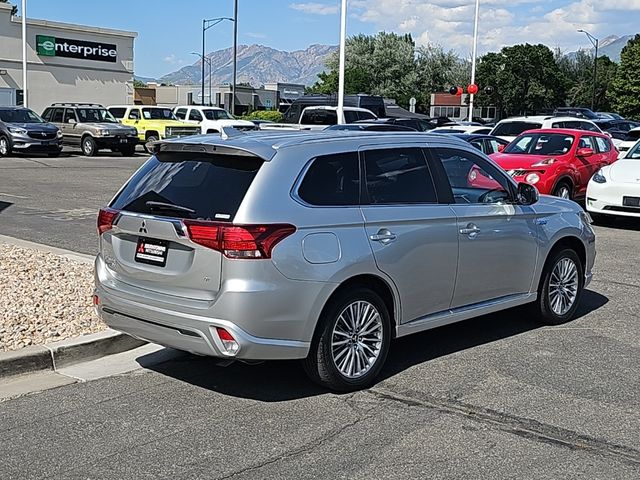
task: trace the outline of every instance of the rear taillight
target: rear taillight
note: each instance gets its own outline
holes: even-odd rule
[[[120,211],[109,208],[104,208],[100,209],[98,216],[97,225],[98,234],[101,235],[107,231],[112,229],[114,222]]]
[[[296,231],[295,226],[286,224],[256,225],[234,225],[200,221],[184,220],[190,238],[193,242],[215,250],[219,251],[229,258],[240,259],[270,259],[272,251],[276,244]]]

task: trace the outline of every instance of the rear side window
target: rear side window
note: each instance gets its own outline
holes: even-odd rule
[[[364,111],[359,111],[358,110],[357,115],[360,120],[372,120],[376,119],[376,116],[371,113]]]
[[[333,125],[337,124],[337,115],[335,110],[314,109],[303,112],[302,117],[300,121],[301,124],[314,125]]]
[[[114,108],[110,108],[108,109],[111,114],[117,119],[123,119],[127,108],[123,108],[115,107]]]
[[[189,114],[189,120],[201,122],[203,119],[202,115],[201,114],[198,110],[194,109],[192,109]]]
[[[356,152],[351,152],[317,157],[307,171],[298,191],[298,196],[304,201],[312,205],[324,206],[359,205],[359,171],[358,156]]]
[[[600,130],[596,125],[589,122],[580,122],[581,124],[581,129],[588,131],[595,132],[600,132]]]
[[[366,176],[366,187],[370,203],[375,204],[431,203],[436,203],[437,199],[433,182],[424,156],[421,150],[417,148],[400,148],[398,149],[386,149],[366,151],[364,155]]]
[[[161,153],[153,157],[139,169],[112,203],[111,208],[133,212],[163,216],[204,220],[231,221],[235,215],[244,197],[263,162],[259,158],[227,155],[206,155],[190,153]],[[166,205],[184,207],[183,209],[172,209]],[[164,208],[156,204],[165,204]],[[190,214],[184,208],[192,210]]]
[[[187,110],[188,109],[182,108],[176,110],[175,115],[178,119],[184,120],[186,118],[186,114]]]
[[[611,147],[610,142],[606,139],[602,137],[595,137],[596,142],[598,147],[598,152],[603,153],[609,152],[611,151]]]
[[[357,112],[348,110],[344,112],[345,123],[353,123],[359,120]]]
[[[491,135],[500,136],[517,136],[526,131],[529,130],[542,128],[542,124],[538,123],[522,122],[517,121],[515,122],[508,122],[502,123],[497,125]]]

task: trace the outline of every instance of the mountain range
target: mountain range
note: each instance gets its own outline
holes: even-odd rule
[[[608,56],[613,62],[619,62],[622,50],[626,45],[635,35],[628,35],[622,36],[612,35],[599,40],[598,56]],[[590,48],[585,50],[592,54],[594,53],[594,48]],[[575,56],[576,52],[573,52],[566,54],[571,57]]]
[[[289,52],[277,50],[263,45],[239,45],[238,50],[238,60],[237,69],[238,83],[247,83],[255,86],[259,86],[272,82],[286,82],[310,85],[317,81],[317,75],[324,70],[327,57],[338,47],[326,45],[312,45],[306,49]],[[232,71],[233,51],[231,47],[206,54],[212,65],[211,81],[214,85],[232,82]],[[175,84],[198,84],[201,80],[202,61],[181,68],[158,79],[158,83]],[[205,83],[209,82],[208,61],[205,65]]]

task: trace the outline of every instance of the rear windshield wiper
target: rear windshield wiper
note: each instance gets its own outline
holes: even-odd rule
[[[174,204],[155,201],[148,201],[144,204],[152,210],[166,210],[186,213],[191,214],[195,214],[195,210],[190,208]]]

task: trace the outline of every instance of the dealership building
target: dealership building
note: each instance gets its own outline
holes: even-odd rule
[[[134,42],[138,33],[32,19],[26,20],[27,56],[27,98],[25,102],[22,80],[22,41],[21,18],[11,15],[12,5],[0,2],[0,105],[20,105],[25,103],[38,114],[53,102],[88,102],[106,104],[133,104],[133,94]]]

